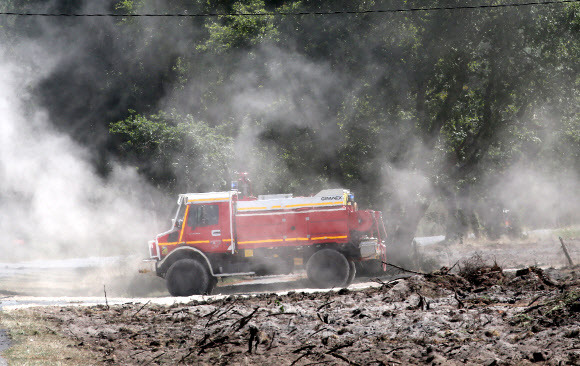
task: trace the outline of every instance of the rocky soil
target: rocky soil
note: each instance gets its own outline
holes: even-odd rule
[[[263,364],[294,365],[389,365],[394,364],[465,365],[510,365],[519,364],[580,365],[580,266],[545,271],[533,265],[509,272],[475,254],[451,269],[445,267],[433,273],[389,281],[377,280],[379,286],[358,290],[344,289],[326,292],[291,292],[284,294],[231,295],[225,298],[163,306],[149,303],[88,307],[41,308],[35,309],[54,325],[54,331],[74,340],[77,346],[101,354],[103,364],[144,365],[167,364],[202,365]]]

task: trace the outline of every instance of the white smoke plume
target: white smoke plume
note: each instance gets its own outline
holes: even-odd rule
[[[53,129],[44,110],[33,106],[27,88],[44,70],[37,65],[17,65],[6,57],[6,50],[2,50],[2,60],[0,66],[0,231],[3,237],[3,259],[67,258],[72,256],[105,255],[112,256],[146,252],[146,239],[155,233],[154,216],[151,210],[152,195],[156,194],[137,175],[134,169],[115,165],[110,176],[106,179],[100,177],[89,162],[89,152],[65,135]]]

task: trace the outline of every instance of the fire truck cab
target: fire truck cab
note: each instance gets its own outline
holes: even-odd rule
[[[347,189],[336,189],[324,190],[311,197],[294,197],[290,194],[267,195],[254,197],[234,189],[226,192],[192,193],[179,195],[177,211],[170,230],[160,234],[149,243],[150,260],[157,275],[166,279],[167,287],[171,296],[185,296],[211,293],[219,277],[250,275],[284,274],[303,269],[312,283],[320,288],[348,286],[355,276],[355,262],[373,259],[385,259],[385,244],[386,234],[380,211],[358,210],[352,194]]]

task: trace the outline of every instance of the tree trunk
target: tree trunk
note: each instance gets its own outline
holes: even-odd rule
[[[411,202],[402,206],[405,212],[400,212],[398,218],[396,228],[390,237],[387,252],[387,257],[389,262],[401,266],[409,266],[413,264],[412,256],[413,254],[413,248],[412,243],[416,233],[419,224],[430,204],[423,202]]]

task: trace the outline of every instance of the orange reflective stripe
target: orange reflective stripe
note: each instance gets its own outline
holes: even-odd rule
[[[248,207],[246,208],[238,208],[239,211],[250,210],[264,210],[268,208],[266,207]]]
[[[345,239],[348,237],[346,236],[323,236],[325,237],[320,237],[312,238],[312,240],[324,240],[341,239]]]
[[[168,243],[158,243],[159,246],[165,246],[176,245],[180,243],[178,242],[170,242]]]
[[[183,237],[185,229],[186,224],[186,220],[190,219],[189,218],[188,214],[190,206],[188,205],[187,205],[184,217],[187,219],[182,222],[182,226],[179,239],[179,242],[182,242]]]
[[[209,198],[205,199],[191,199],[187,201],[188,203],[193,202],[208,202],[221,201],[225,201],[230,199],[228,198]]]
[[[277,242],[281,242],[284,240],[282,239],[269,239],[267,240],[247,241],[241,241],[237,243],[240,244],[247,244],[260,243]]]
[[[304,207],[313,206],[332,205],[340,205],[344,203],[341,201],[337,201],[335,202],[331,202],[313,203],[306,203],[302,204],[286,205],[285,207],[295,207],[306,206]]]

